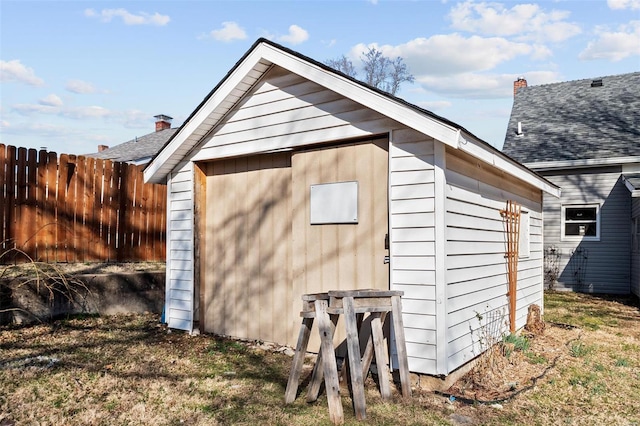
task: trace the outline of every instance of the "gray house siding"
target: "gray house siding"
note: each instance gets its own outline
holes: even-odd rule
[[[631,292],[640,298],[640,197],[632,198],[632,226],[633,224],[632,233],[632,241],[631,266]]]
[[[631,258],[631,235],[629,231],[631,226],[631,195],[622,182],[620,166],[596,169],[570,170],[560,173],[556,171],[551,174],[541,173],[548,179],[562,188],[562,194],[560,199],[544,195],[544,239],[546,248],[553,246],[560,251],[559,268],[560,272],[557,288],[592,293],[628,294],[630,290]],[[598,204],[600,209],[600,241],[574,240],[562,238],[561,221],[561,205],[578,205],[581,204]]]

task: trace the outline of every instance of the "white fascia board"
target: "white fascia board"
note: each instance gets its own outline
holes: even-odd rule
[[[183,158],[175,158],[176,151],[187,152],[193,148],[201,139],[189,138],[200,126],[226,97],[230,94],[261,59],[260,46],[248,55],[240,66],[237,67],[233,72],[200,108],[189,121],[182,126],[169,145],[163,149],[147,167],[144,172],[144,178],[145,182],[160,183],[164,181],[166,176]],[[216,127],[214,123],[210,128]],[[189,146],[183,146],[186,142]]]
[[[358,103],[426,135],[433,137],[450,146],[457,147],[457,137],[458,129],[419,112],[388,97],[343,77],[327,71],[294,55],[281,51],[270,45],[264,45],[263,58]]]
[[[532,170],[541,171],[559,169],[565,169],[591,167],[618,165],[633,163],[640,163],[640,156],[630,156],[626,157],[598,158],[591,159],[571,160],[535,162],[525,163],[523,164]]]
[[[482,146],[468,135],[460,135],[459,149],[515,177],[526,182],[543,191],[559,199],[561,192],[560,188],[550,183],[525,166],[507,158]]]

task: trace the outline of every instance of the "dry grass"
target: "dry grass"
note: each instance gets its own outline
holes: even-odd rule
[[[122,315],[110,317],[75,318],[44,325],[16,328],[0,327],[0,425],[44,424],[93,425],[249,424],[316,425],[329,424],[324,393],[315,404],[307,404],[302,394],[292,405],[284,406],[283,399],[291,358],[275,351],[266,351],[244,343],[207,336],[190,336],[181,332],[168,333],[154,315]],[[533,337],[528,351],[535,355],[525,355],[525,351],[512,351],[505,364],[511,369],[504,380],[515,377],[528,366],[550,367],[535,386],[496,406],[466,403],[429,392],[416,391],[412,400],[404,401],[396,394],[392,403],[383,403],[370,378],[367,387],[367,424],[418,424],[422,425],[453,424],[573,424],[588,425],[611,424],[640,424],[640,312],[630,301],[563,293],[547,294],[545,320],[576,325],[578,330],[547,326],[544,336],[546,355],[535,349],[543,338]],[[356,424],[348,397],[342,397],[347,424]],[[544,363],[533,356],[547,357]],[[556,363],[551,366],[552,353]]]

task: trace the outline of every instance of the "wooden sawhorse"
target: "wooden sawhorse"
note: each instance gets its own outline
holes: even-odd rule
[[[307,294],[302,296],[303,306],[301,313],[302,321],[290,374],[285,395],[285,403],[292,403],[295,399],[302,368],[314,319],[317,319],[321,345],[307,393],[307,401],[311,402],[317,399],[323,375],[327,394],[330,419],[335,424],[341,424],[344,420],[342,407],[339,394],[339,381],[333,339],[335,328],[340,314],[344,315],[346,332],[347,350],[353,402],[356,419],[361,420],[366,419],[366,406],[364,390],[364,382],[375,352],[380,388],[383,399],[389,399],[391,395],[389,384],[386,379],[389,375],[389,368],[386,362],[386,350],[382,327],[387,314],[391,313],[399,367],[400,379],[403,397],[411,397],[410,380],[402,318],[401,299],[402,291],[364,290],[331,291],[327,293]],[[371,332],[362,359],[361,354],[357,316],[365,313],[371,314]]]

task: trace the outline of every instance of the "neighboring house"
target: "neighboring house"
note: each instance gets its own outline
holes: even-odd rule
[[[164,145],[173,135],[177,129],[171,127],[171,123],[172,117],[165,115],[156,115],[155,132],[136,138],[110,148],[104,145],[98,145],[99,152],[85,155],[91,157],[129,163],[139,165],[148,163],[160,150]]]
[[[543,304],[542,193],[559,196],[558,188],[456,124],[353,79],[303,55],[261,38],[201,103],[144,171],[146,181],[167,184],[168,197],[166,315],[169,327],[192,331],[197,325],[201,331],[294,345],[300,325],[301,295],[337,289],[371,288],[403,291],[403,314],[410,370],[421,373],[446,375],[488,348],[482,339],[488,332],[501,333],[508,315],[505,223],[501,214],[510,199],[522,204],[521,253],[515,311],[517,329],[525,324],[529,304]]]
[[[520,79],[514,83],[514,102],[503,149],[504,153],[519,161],[561,187],[562,195],[559,199],[544,196],[544,237],[548,268],[558,266],[557,288],[594,293],[627,294],[631,292],[640,295],[640,258],[638,243],[640,210],[640,72],[528,87],[525,79]]]

